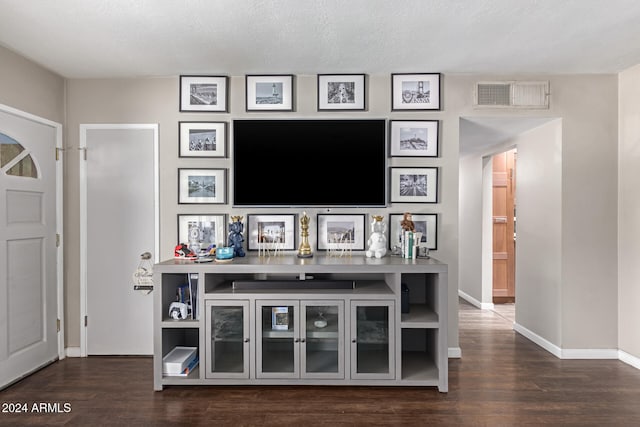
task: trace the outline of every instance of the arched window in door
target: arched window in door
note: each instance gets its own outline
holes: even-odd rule
[[[3,133],[0,133],[0,170],[3,174],[22,177],[33,178],[38,178],[38,173],[36,165],[28,150],[27,150],[19,143],[14,139]]]

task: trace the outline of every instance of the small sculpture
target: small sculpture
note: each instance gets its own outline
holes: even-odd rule
[[[371,234],[368,240],[369,249],[365,252],[367,257],[371,257],[382,258],[387,252],[386,245],[387,247],[386,232],[386,224],[383,220],[383,217],[374,215],[371,224]]]
[[[231,216],[231,222],[229,226],[228,245],[233,248],[234,257],[244,257],[245,255],[242,244],[244,238],[242,234],[243,230],[242,216]]]
[[[302,217],[300,218],[301,240],[299,247],[297,256],[300,258],[307,258],[314,257],[308,240],[309,232],[309,222],[310,218],[304,211]]]
[[[412,214],[409,212],[405,212],[403,216],[403,218],[400,224],[403,231],[415,231],[415,225],[412,219]]]

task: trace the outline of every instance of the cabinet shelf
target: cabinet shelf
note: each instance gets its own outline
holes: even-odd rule
[[[410,307],[409,313],[402,313],[401,318],[401,328],[439,328],[439,321],[438,314],[436,313],[425,305],[421,304],[411,304]]]
[[[199,320],[180,320],[164,319],[162,322],[162,328],[195,328],[199,327]]]
[[[439,372],[434,362],[422,352],[404,351],[402,354],[402,380],[407,381],[422,382],[429,381],[436,385],[437,385]]]

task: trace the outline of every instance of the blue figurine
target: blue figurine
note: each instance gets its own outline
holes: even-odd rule
[[[242,216],[231,216],[232,221],[229,226],[228,246],[233,248],[234,257],[244,257],[245,253],[243,249],[242,243],[244,239],[242,234],[243,230]]]

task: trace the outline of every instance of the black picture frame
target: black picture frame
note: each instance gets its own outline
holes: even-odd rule
[[[226,204],[227,194],[227,169],[203,168],[178,168],[178,204]]]
[[[439,168],[435,167],[391,167],[389,180],[390,184],[390,190],[389,195],[391,203],[438,203],[439,172]]]
[[[317,111],[364,111],[366,108],[366,74],[317,74]]]
[[[389,120],[389,157],[439,157],[439,120]]]
[[[228,100],[229,96],[228,83],[228,76],[210,76],[188,75],[181,75],[179,78],[179,112],[228,112]]]
[[[441,73],[395,73],[391,75],[391,95],[392,101],[391,110],[396,111],[419,110],[441,110]]]
[[[264,75],[245,75],[245,107],[247,112],[256,111],[294,111],[294,76],[291,74],[282,74],[280,75],[270,74]]]
[[[178,124],[179,153],[179,157],[216,158],[226,158],[227,154],[227,122],[181,121]]]

